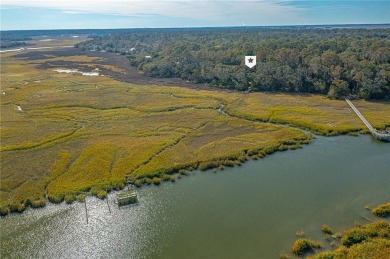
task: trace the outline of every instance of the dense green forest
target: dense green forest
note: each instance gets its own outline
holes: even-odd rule
[[[0,43],[0,48],[8,48],[24,46],[28,45],[25,43],[27,42],[21,41],[15,41],[1,40]]]
[[[218,28],[196,29],[146,29],[111,31],[104,35],[96,35],[90,40],[76,45],[76,47],[87,50],[114,52],[127,55],[132,65],[142,70],[148,75],[155,77],[177,77],[199,83],[204,83],[216,87],[246,91],[249,87],[255,91],[307,92],[327,94],[332,98],[340,98],[351,94],[366,99],[390,99],[390,29],[375,29],[325,28]],[[257,65],[251,69],[244,66],[244,55],[257,55]]]
[[[0,48],[9,48],[14,47],[25,46],[28,44],[24,41],[28,41],[32,39],[32,38],[26,35],[19,33],[20,34],[13,33],[1,32],[0,37]]]

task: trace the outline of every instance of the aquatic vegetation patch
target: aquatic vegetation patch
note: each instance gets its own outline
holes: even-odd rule
[[[312,259],[339,258],[387,258],[390,253],[390,223],[383,221],[378,221],[370,223],[364,225],[358,224],[345,232],[341,240],[341,244],[337,246],[333,251],[323,251],[313,256],[307,257]]]
[[[341,241],[343,246],[349,247],[351,246],[376,237],[381,238],[385,238],[390,239],[390,224],[386,222],[380,221],[365,225],[359,225],[352,229],[347,231],[342,238]]]
[[[162,179],[158,177],[153,177],[153,179],[152,180],[155,185],[159,185],[161,183]]]
[[[331,235],[333,234],[333,230],[328,226],[327,225],[323,225],[321,228],[322,232],[326,234]]]
[[[372,209],[372,213],[377,216],[380,217],[389,217],[390,215],[390,203],[384,203],[386,204],[381,204],[376,207]]]
[[[302,239],[297,239],[294,243],[291,250],[293,254],[299,256],[312,250],[315,249],[321,248],[321,244],[318,242],[313,240],[300,238]]]

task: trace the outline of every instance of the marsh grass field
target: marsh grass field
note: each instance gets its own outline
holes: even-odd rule
[[[343,100],[331,100],[322,95],[266,93],[245,93],[213,90],[205,88],[170,86],[157,84],[154,78],[146,85],[146,76],[140,81],[136,74],[126,74],[122,63],[119,67],[109,62],[109,56],[91,52],[81,55],[79,50],[72,56],[73,49],[26,51],[22,53],[1,53],[1,148],[0,203],[2,216],[12,212],[22,212],[27,206],[38,207],[45,206],[47,200],[58,203],[64,200],[70,204],[86,192],[104,199],[109,191],[124,189],[126,176],[130,176],[139,184],[158,183],[153,179],[173,180],[185,170],[204,169],[221,169],[225,166],[239,165],[249,159],[258,159],[274,152],[298,148],[311,142],[315,134],[328,135],[367,133],[366,127]],[[370,122],[373,126],[382,129],[390,126],[390,103],[355,100],[354,104]],[[99,71],[99,76],[84,76],[79,73],[58,73],[55,69],[69,70],[76,68],[82,72]]]

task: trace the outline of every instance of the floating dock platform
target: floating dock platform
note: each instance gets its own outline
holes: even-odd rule
[[[129,191],[124,191],[120,193],[117,193],[116,196],[117,202],[119,207],[136,203],[138,202],[137,193],[137,191],[135,190],[127,190]]]

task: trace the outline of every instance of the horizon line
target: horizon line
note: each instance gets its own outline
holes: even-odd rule
[[[337,23],[333,24],[302,24],[280,25],[249,25],[215,26],[198,26],[176,27],[134,27],[112,28],[77,28],[45,29],[14,29],[4,30],[0,29],[0,32],[23,31],[51,31],[72,30],[121,30],[144,29],[202,29],[225,28],[257,28],[262,27],[266,28],[277,27],[299,27],[312,26],[310,27],[319,26],[360,26],[389,26],[390,28],[390,23],[348,23],[344,24]]]

